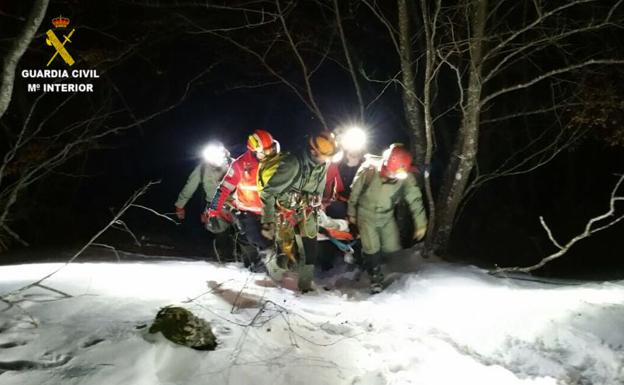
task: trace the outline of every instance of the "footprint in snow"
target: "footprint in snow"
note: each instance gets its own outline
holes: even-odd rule
[[[368,372],[361,376],[355,377],[351,383],[351,385],[385,385],[389,383],[386,377],[383,373],[376,371]]]
[[[321,324],[321,329],[327,333],[329,334],[336,335],[340,335],[342,336],[350,334],[353,331],[352,327],[345,324],[334,324],[326,323],[322,325]]]
[[[93,338],[95,339],[90,339],[84,342],[81,346],[83,348],[89,348],[98,344],[106,340],[102,338]]]
[[[23,340],[15,340],[17,341],[12,341],[0,343],[0,349],[8,349],[20,346],[26,345],[29,341]]]
[[[68,355],[56,355],[48,359],[37,361],[26,360],[4,361],[0,361],[0,371],[15,371],[32,370],[45,369],[49,368],[58,367],[64,365],[71,360],[72,357]]]

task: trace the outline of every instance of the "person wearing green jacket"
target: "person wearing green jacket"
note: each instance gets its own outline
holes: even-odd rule
[[[317,252],[318,214],[321,204],[328,164],[332,156],[337,152],[338,148],[333,134],[329,132],[322,132],[318,134],[310,136],[307,147],[301,153],[295,154],[287,153],[271,162],[261,164],[258,176],[260,195],[263,206],[261,215],[262,233],[267,238],[277,240],[281,250],[296,267],[299,274],[298,288],[303,292],[311,290],[314,264]],[[278,266],[274,252],[265,253],[265,262],[269,275],[279,281],[288,266]]]
[[[229,165],[230,161],[229,153],[221,143],[207,145],[202,154],[205,161],[196,166],[189,176],[186,183],[180,192],[175,203],[175,211],[176,215],[179,220],[184,220],[186,216],[185,207],[188,202],[201,185],[204,193],[204,197],[207,207],[209,206],[218,186],[224,175]],[[201,216],[202,223],[204,223],[211,232],[222,232],[227,227],[224,223],[215,224],[211,224],[207,215],[203,212]]]
[[[357,172],[352,185],[347,211],[349,222],[357,225],[361,240],[364,263],[371,280],[371,293],[378,293],[383,289],[382,285],[384,277],[381,271],[381,261],[382,253],[392,253],[401,250],[399,229],[394,216],[395,207],[401,199],[405,200],[411,212],[415,228],[414,239],[419,241],[424,237],[427,226],[427,219],[422,199],[422,194],[414,176],[411,172],[412,166],[412,155],[400,144],[392,144],[384,153],[382,157],[375,162],[370,160],[364,163]]]

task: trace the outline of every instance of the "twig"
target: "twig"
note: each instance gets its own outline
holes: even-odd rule
[[[77,252],[63,265],[40,279],[34,282],[19,288],[3,295],[0,298],[5,299],[9,295],[19,293],[39,285],[44,281],[48,279],[66,267],[74,261],[106,231],[117,222],[122,215],[126,212],[137,199],[146,193],[149,188],[153,185],[160,183],[159,180],[155,182],[150,182],[143,187],[133,193],[133,195],[127,200],[119,211],[109,223],[99,231]]]
[[[117,249],[114,247],[106,244],[98,243],[92,243],[91,246],[101,247],[109,249],[111,249],[115,254],[118,262],[121,262],[121,259]]]
[[[584,231],[574,237],[563,246],[559,245],[553,238],[550,230],[541,217],[542,224],[547,232],[551,240],[560,250],[544,258],[536,264],[526,267],[515,267],[497,268],[491,272],[495,274],[500,273],[517,271],[527,273],[539,269],[549,262],[562,256],[568,252],[574,244],[583,239],[587,238],[596,233],[612,226],[624,219],[624,214],[609,220],[605,225],[593,228],[594,224],[611,217],[615,217],[615,203],[619,201],[624,201],[624,196],[618,196],[617,193],[624,180],[624,175],[622,175],[616,184],[611,193],[609,204],[609,210],[602,214],[592,218],[586,223]]]
[[[169,213],[162,214],[155,210],[145,206],[138,204],[134,203],[130,206],[140,208],[150,212],[156,215],[174,223],[174,224],[179,225],[180,223],[173,219],[168,216]],[[172,213],[170,214],[174,214],[176,213]]]
[[[127,225],[123,220],[119,219],[120,220],[117,220],[115,224],[121,225],[123,227],[120,229],[128,233],[133,239],[135,243],[138,247],[141,247],[142,245],[141,243],[136,236],[130,229]]]
[[[26,247],[29,247],[29,243],[28,243],[25,241],[16,233],[5,224],[7,223],[3,223],[2,226],[3,229],[17,241]]]

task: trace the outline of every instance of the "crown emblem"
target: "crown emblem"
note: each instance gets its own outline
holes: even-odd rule
[[[51,21],[55,28],[66,28],[69,24],[71,19],[61,16],[55,18]]]

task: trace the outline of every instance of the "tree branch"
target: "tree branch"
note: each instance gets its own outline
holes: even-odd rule
[[[553,260],[557,259],[565,254],[578,242],[596,233],[611,227],[624,219],[624,214],[616,215],[615,203],[619,201],[624,201],[624,195],[620,196],[617,195],[618,191],[624,180],[624,175],[621,175],[611,193],[609,203],[609,211],[590,219],[586,224],[583,232],[574,237],[564,245],[562,246],[557,242],[553,238],[550,230],[541,217],[542,226],[546,229],[550,239],[560,251],[558,251],[544,258],[536,264],[526,267],[516,267],[496,268],[493,272],[494,274],[518,271],[528,273],[542,267]],[[598,227],[594,227],[595,224],[611,217],[616,217],[611,219],[605,224]]]
[[[569,72],[592,65],[607,65],[624,64],[624,59],[591,59],[584,62],[553,70],[536,77],[526,82],[507,87],[493,93],[482,99],[480,103],[482,107],[490,101],[504,94],[514,91],[527,88],[537,83],[553,76]]]

